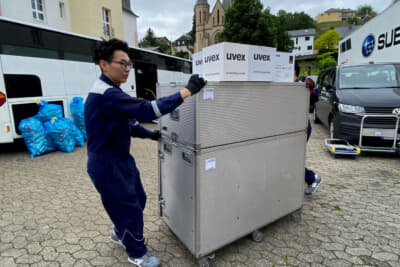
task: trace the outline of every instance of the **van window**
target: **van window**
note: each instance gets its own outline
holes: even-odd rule
[[[359,66],[355,66],[343,67],[340,72],[340,78],[339,83],[341,89],[378,88],[391,88],[400,86],[399,74],[400,70],[400,65],[388,64],[370,64],[372,65]]]

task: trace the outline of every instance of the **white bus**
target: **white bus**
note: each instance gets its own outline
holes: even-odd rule
[[[65,116],[70,118],[69,104],[74,96],[86,97],[94,81],[100,74],[100,68],[92,62],[92,48],[98,39],[21,22],[0,17],[0,143],[12,143],[16,139],[22,137],[18,129],[18,125],[21,120],[36,115],[38,108],[35,100],[44,100],[48,102],[62,105]],[[130,56],[134,65],[126,83],[122,85],[122,89],[132,96],[153,100],[156,96],[156,83],[186,82],[191,74],[191,61],[180,58],[136,48],[130,48]]]

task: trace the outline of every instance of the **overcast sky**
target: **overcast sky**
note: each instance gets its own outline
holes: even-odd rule
[[[139,41],[143,38],[148,28],[152,28],[157,37],[164,36],[173,41],[185,33],[190,31],[192,27],[192,19],[196,0],[163,0],[159,1],[145,0],[131,0],[131,6],[133,11],[139,16],[138,23]],[[292,13],[303,11],[314,18],[319,14],[330,8],[345,8],[356,9],[361,5],[371,5],[375,11],[380,12],[389,6],[392,0],[305,0],[301,1],[289,0],[261,0],[265,9],[270,6],[272,14],[276,14],[278,10],[282,9]],[[208,0],[211,9],[217,0]]]

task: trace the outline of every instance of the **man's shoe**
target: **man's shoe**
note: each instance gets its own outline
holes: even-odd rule
[[[317,191],[317,190],[322,182],[322,178],[319,176],[315,174],[315,179],[314,183],[311,183],[313,184],[307,186],[304,191],[306,195],[310,195]]]
[[[128,256],[128,261],[140,267],[155,267],[160,266],[160,261],[157,257],[153,256],[150,256],[147,252],[145,255],[139,258],[129,257]]]
[[[110,237],[111,241],[125,248],[125,246],[122,241],[118,236],[115,231],[116,230],[113,230]]]

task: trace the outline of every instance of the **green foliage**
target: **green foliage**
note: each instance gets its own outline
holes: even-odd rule
[[[139,44],[141,47],[152,46],[156,47],[157,46],[159,47],[161,52],[164,53],[172,55],[170,44],[169,43],[165,41],[157,42],[154,32],[151,28],[148,28],[147,33],[146,31],[146,36],[141,40]]]
[[[364,16],[368,15],[373,17],[377,15],[377,12],[374,11],[371,5],[362,5],[364,6],[360,6],[357,8],[356,15],[360,17],[364,17]]]
[[[196,36],[196,19],[195,15],[193,15],[192,24],[192,29],[189,33],[190,37],[191,35],[191,40],[190,42],[192,46],[195,44]]]
[[[283,10],[279,10],[278,15],[279,19],[280,17],[280,21],[284,26],[286,31],[302,29],[316,28],[316,26],[312,17],[311,17],[307,14],[303,12],[287,13],[287,12]]]
[[[338,44],[341,39],[341,37],[338,31],[333,29],[334,30],[329,30],[323,33],[320,37],[315,40],[315,49],[319,50],[326,49],[330,50],[335,49],[337,49]]]
[[[149,29],[146,32],[146,36],[144,37],[140,43],[140,45],[147,46],[157,46],[156,40],[154,32],[151,28],[147,28]]]
[[[320,70],[337,65],[337,59],[338,51],[337,47],[341,37],[338,31],[333,29],[334,30],[329,30],[320,35],[315,41],[314,45],[315,49],[319,50],[318,61],[318,67]]]
[[[225,16],[224,29],[219,35],[219,41],[224,41],[276,47],[280,51],[292,51],[293,45],[286,32],[289,30],[294,30],[308,28],[316,28],[313,19],[308,15],[303,12],[299,13],[287,13],[281,9],[277,16],[272,15],[269,8],[262,11],[263,7],[260,0],[243,0],[239,1],[234,1],[232,6],[226,11]]]
[[[159,46],[161,52],[164,53],[172,55],[171,54],[171,50],[170,45],[169,43],[165,41],[162,41],[155,44],[158,46]]]
[[[263,7],[260,0],[243,0],[239,1],[234,1],[232,6],[226,11],[225,16],[224,29],[219,36],[219,41],[224,41],[261,45],[273,46],[274,42],[273,33],[268,24],[267,25],[268,19],[264,17],[262,11]]]
[[[319,60],[318,61],[318,66],[320,70],[326,69],[327,68],[332,67],[337,65],[337,61],[331,56],[328,56],[323,58]]]
[[[174,56],[183,58],[188,59],[189,59],[189,53],[187,52],[181,51],[177,51],[174,55]]]
[[[361,23],[361,22],[360,18],[356,17],[351,17],[347,20],[349,24],[358,25],[362,24]]]

